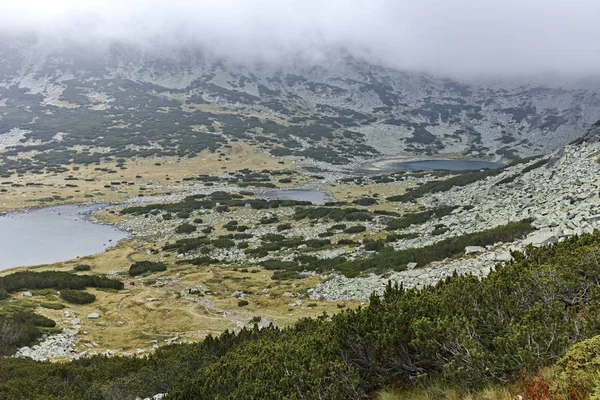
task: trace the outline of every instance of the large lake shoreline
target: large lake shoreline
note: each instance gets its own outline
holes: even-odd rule
[[[96,220],[92,214],[113,205],[99,203],[82,205],[64,205],[7,212],[0,217],[0,271],[16,268],[52,264],[101,253],[116,245],[121,241],[130,237],[129,233],[112,225]]]

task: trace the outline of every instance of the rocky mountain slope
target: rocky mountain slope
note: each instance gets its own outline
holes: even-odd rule
[[[397,248],[421,247],[449,238],[528,218],[536,229],[525,238],[509,243],[496,243],[485,248],[466,248],[464,257],[432,263],[424,268],[410,269],[384,276],[373,274],[369,277],[351,278],[337,276],[318,286],[311,294],[311,298],[325,298],[329,300],[368,299],[372,292],[383,293],[389,279],[410,288],[432,285],[455,274],[471,274],[478,277],[487,276],[496,264],[511,260],[511,251],[524,251],[529,244],[538,247],[562,241],[571,236],[590,233],[600,228],[600,184],[597,178],[600,171],[600,146],[598,139],[600,132],[600,123],[596,123],[587,133],[574,143],[555,152],[546,166],[533,160],[530,164],[506,168],[501,174],[461,187],[454,187],[447,191],[424,196],[417,201],[427,207],[453,206],[458,207],[451,214],[420,225],[413,225],[401,233],[415,233],[416,239],[401,240],[393,245]],[[432,232],[441,225],[445,228],[444,234],[433,236]]]
[[[600,116],[600,86],[591,84],[484,81],[470,82],[383,67],[353,57],[341,51],[334,51],[324,60],[317,62],[299,59],[273,64],[239,65],[226,60],[209,59],[196,50],[182,50],[161,55],[115,44],[106,49],[72,48],[67,52],[59,44],[38,42],[35,38],[5,38],[0,42],[0,146],[15,149],[3,158],[9,165],[0,172],[42,169],[71,160],[82,163],[94,162],[109,153],[116,157],[159,155],[191,155],[205,149],[215,150],[231,139],[255,140],[278,156],[291,155],[340,164],[359,158],[401,154],[427,156],[451,154],[470,158],[503,159],[549,152],[569,142]],[[34,151],[34,161],[16,160],[14,155],[24,151]]]

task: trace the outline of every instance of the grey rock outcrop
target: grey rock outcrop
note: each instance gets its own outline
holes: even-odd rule
[[[402,284],[406,287],[421,287],[433,284],[454,274],[472,274],[478,277],[486,276],[497,263],[511,261],[511,251],[523,251],[527,245],[544,246],[565,240],[569,236],[591,232],[595,229],[600,229],[600,164],[597,160],[600,149],[600,143],[588,140],[581,144],[568,146],[562,150],[554,165],[546,167],[542,166],[523,173],[523,169],[534,164],[536,160],[527,164],[511,167],[499,174],[462,187],[454,187],[448,191],[427,195],[418,202],[428,207],[471,205],[469,209],[459,208],[449,215],[420,225],[410,227],[402,232],[419,235],[417,239],[400,240],[392,244],[397,249],[423,247],[448,238],[485,230],[525,219],[531,219],[536,230],[527,236],[512,243],[498,243],[488,247],[466,247],[465,254],[478,254],[475,258],[466,257],[455,261],[434,263],[424,268],[409,269],[384,276],[372,275],[368,277],[350,278],[339,276],[330,277],[310,294],[310,298],[332,300],[367,300],[372,292],[381,294],[389,280]],[[431,232],[436,224],[442,224],[449,229],[441,235],[432,236]],[[502,183],[510,177],[511,183]]]

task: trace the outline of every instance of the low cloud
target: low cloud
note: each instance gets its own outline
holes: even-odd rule
[[[195,48],[238,61],[275,61],[298,55],[325,60],[328,50],[340,48],[394,67],[464,75],[525,75],[555,73],[580,77],[599,74],[600,68],[600,26],[597,21],[600,11],[600,0],[549,1],[545,0],[237,0],[132,0],[128,1],[22,0],[0,0],[0,23],[5,31],[16,33],[34,32],[47,39],[62,43],[77,43],[97,46],[116,41],[156,50],[186,48]]]

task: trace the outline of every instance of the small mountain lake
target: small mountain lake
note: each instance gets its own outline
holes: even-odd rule
[[[460,171],[503,168],[506,164],[495,162],[467,160],[430,160],[408,161],[403,161],[396,159],[388,159],[386,160],[380,160],[366,165],[366,169],[372,172],[376,171],[380,172],[421,171],[441,171],[445,170],[452,171]]]
[[[81,206],[70,205],[39,209],[22,212],[10,212],[0,217],[0,270],[21,266],[27,266],[53,263],[102,252],[115,245],[121,240],[127,238],[129,234],[112,226],[93,222],[90,218],[90,214],[106,206],[97,204]]]
[[[269,200],[275,199],[280,200],[287,200],[308,201],[317,205],[326,203],[334,200],[330,193],[324,191],[291,189],[289,190],[276,190],[260,192],[255,193],[257,197]]]

